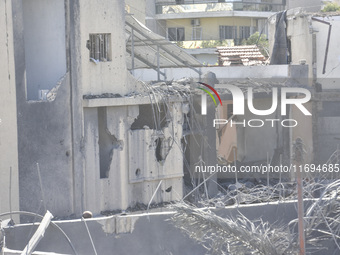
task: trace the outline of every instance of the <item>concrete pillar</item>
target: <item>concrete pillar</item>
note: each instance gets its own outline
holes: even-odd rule
[[[0,65],[0,78],[1,82],[0,91],[0,177],[0,185],[1,189],[0,198],[0,213],[12,211],[17,211],[19,208],[18,161],[17,125],[16,91],[15,82],[14,53],[13,42],[12,9],[12,1],[0,0],[0,31],[3,31],[0,35],[0,54],[1,58]]]

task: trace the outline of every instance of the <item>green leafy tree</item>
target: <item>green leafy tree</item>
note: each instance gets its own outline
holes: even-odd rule
[[[329,3],[327,4],[326,4],[324,8],[323,7],[322,12],[335,12],[340,11],[340,6],[336,3]]]
[[[269,44],[265,34],[261,34],[261,37],[259,32],[255,32],[255,33],[251,35],[248,39],[244,39],[242,42],[242,45],[257,45],[259,48],[262,54],[267,57],[269,56],[268,50],[269,48]]]

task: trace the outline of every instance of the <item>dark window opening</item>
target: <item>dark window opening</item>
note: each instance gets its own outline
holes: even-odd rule
[[[162,137],[158,137],[155,141],[155,155],[157,162],[164,162],[169,154],[173,144],[173,142],[172,138],[170,138],[166,139]]]
[[[113,156],[114,150],[114,149],[118,149],[122,148],[122,146],[121,142],[117,140],[115,136],[111,134],[107,128],[107,108],[105,107],[99,107],[98,110],[98,132],[99,138],[98,142],[99,146],[99,153],[100,169],[99,167],[100,173],[100,177],[101,179],[110,177],[109,176],[110,168]]]

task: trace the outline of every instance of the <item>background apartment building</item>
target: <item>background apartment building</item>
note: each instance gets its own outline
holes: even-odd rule
[[[216,65],[218,61],[215,46],[223,44],[227,46],[239,45],[251,35],[256,32],[262,33],[268,37],[268,24],[267,19],[277,12],[287,9],[301,7],[308,11],[319,11],[322,5],[321,0],[314,0],[310,1],[300,0],[248,0],[248,1],[236,0],[146,0],[135,2],[131,0],[125,2],[129,5],[128,12],[132,13],[138,19],[154,32],[162,36],[184,48],[191,54],[204,64]]]

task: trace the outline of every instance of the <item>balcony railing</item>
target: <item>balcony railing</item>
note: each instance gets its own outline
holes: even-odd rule
[[[159,14],[184,13],[203,12],[207,12],[230,11],[247,11],[270,12],[276,12],[284,10],[285,8],[283,1],[277,0],[266,0],[250,1],[252,0],[244,1],[237,1],[227,0],[222,2],[221,0],[217,1],[205,1],[201,0],[181,1],[177,1],[156,1],[156,13]]]

